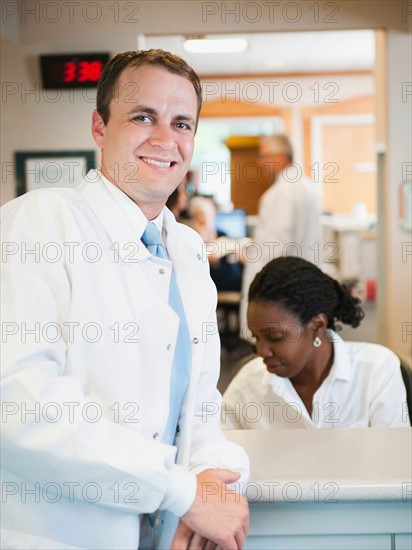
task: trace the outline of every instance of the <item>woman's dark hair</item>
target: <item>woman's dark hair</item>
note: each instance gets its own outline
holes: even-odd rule
[[[183,77],[190,81],[194,87],[197,99],[197,116],[198,118],[202,104],[202,92],[200,80],[192,68],[181,58],[168,52],[158,49],[129,51],[117,55],[108,62],[104,67],[98,84],[96,102],[96,108],[106,126],[110,116],[110,104],[119,92],[116,88],[120,77],[122,73],[126,68],[131,67],[135,68],[145,65],[152,65],[162,67],[172,73]],[[130,96],[135,95],[132,89]]]
[[[320,270],[317,266],[305,260],[295,257],[279,257],[268,263],[255,277],[250,287],[248,295],[249,301],[274,302],[280,305],[297,316],[302,324],[306,325],[314,316],[321,313],[325,314],[328,320],[328,328],[336,330],[335,322],[340,321],[353,327],[358,327],[365,314],[360,306],[360,299],[353,296],[348,288]]]

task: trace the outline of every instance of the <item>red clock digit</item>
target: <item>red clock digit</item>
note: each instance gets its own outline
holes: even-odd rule
[[[76,74],[76,64],[73,62],[69,61],[65,63],[64,64],[64,69],[63,82],[67,83],[72,82],[75,80]]]
[[[102,69],[102,63],[99,61],[93,61],[90,63],[89,72],[89,79],[94,82],[98,81],[100,77]]]
[[[77,76],[76,80],[79,82],[84,82],[88,80],[88,69],[89,63],[86,61],[81,61],[78,65]]]

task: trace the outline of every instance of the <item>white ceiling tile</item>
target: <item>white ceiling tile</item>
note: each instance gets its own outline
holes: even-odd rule
[[[230,54],[188,54],[183,47],[184,36],[180,35],[160,36],[145,35],[145,48],[159,48],[170,51],[184,58],[201,75],[214,74],[311,72],[369,70],[373,68],[374,60],[374,32],[369,30],[341,31],[278,33],[265,33],[218,35],[207,35],[208,38],[231,38],[238,37],[247,39],[249,43],[248,49],[244,53]]]

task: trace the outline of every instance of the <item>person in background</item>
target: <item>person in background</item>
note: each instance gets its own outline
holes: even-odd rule
[[[246,239],[235,240],[228,238],[224,232],[217,230],[216,225],[216,207],[212,199],[200,196],[196,196],[191,198],[189,205],[190,224],[193,229],[198,232],[205,244],[205,248],[210,265],[210,273],[218,291],[240,291],[242,278],[243,268],[242,260],[245,256],[242,252],[242,247],[250,240]]]
[[[189,172],[188,172],[178,186],[169,197],[166,203],[166,205],[169,209],[174,215],[177,221],[183,221],[187,219],[187,211],[189,203],[189,197],[187,191],[187,187],[189,180]]]
[[[214,329],[205,337],[204,326],[216,327],[216,290],[202,255],[202,239],[190,228],[177,222],[164,203],[189,170],[201,103],[201,86],[197,76],[184,60],[160,49],[119,53],[104,67],[97,91],[97,107],[92,116],[92,135],[101,152],[101,170],[91,170],[76,189],[40,189],[9,202],[2,209],[2,238],[7,242],[2,262],[3,322],[8,329],[2,352],[2,398],[6,404],[2,421],[2,482],[8,493],[2,507],[2,548],[166,548],[205,548],[242,549],[248,528],[248,506],[240,491],[248,476],[248,458],[242,449],[225,438],[217,420],[203,415],[204,402],[222,402],[216,387],[220,369],[220,340]],[[156,541],[152,543],[150,526],[156,509],[166,513],[162,520],[156,521]],[[170,529],[170,541],[160,542]]]
[[[256,274],[272,259],[282,256],[297,256],[312,261],[319,257],[319,251],[323,250],[321,219],[322,207],[320,185],[309,180],[303,173],[303,169],[294,162],[293,150],[289,138],[281,133],[270,136],[265,136],[260,139],[258,151],[258,162],[267,179],[273,183],[260,198],[257,221],[252,240],[259,248],[259,255],[252,261],[246,262],[243,275],[240,314],[241,337],[247,337],[246,322],[247,298],[249,287]]]
[[[351,295],[348,289],[306,260],[293,257],[272,259],[255,278],[250,287],[247,317],[250,331],[255,338],[258,357],[249,361],[234,378],[224,394],[221,419],[225,429],[330,428],[393,427],[407,426],[406,393],[401,373],[399,360],[392,351],[380,345],[370,343],[344,342],[335,331],[337,321],[357,328],[364,316],[359,299]]]
[[[218,234],[215,223],[216,213],[216,208],[215,204],[211,198],[203,196],[195,196],[190,199],[189,206],[190,225],[201,237],[204,242],[213,242],[218,238]]]

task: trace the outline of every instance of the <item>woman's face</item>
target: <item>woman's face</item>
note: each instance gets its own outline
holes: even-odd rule
[[[313,341],[316,335],[316,327],[310,322],[304,327],[297,316],[275,302],[250,301],[247,315],[249,328],[256,340],[257,353],[262,357],[269,372],[285,378],[293,378],[302,372],[305,368],[310,367],[316,356],[316,349],[313,345]]]

